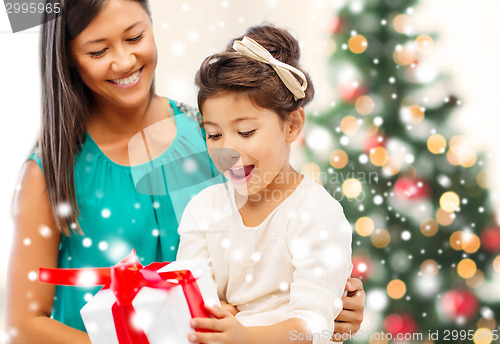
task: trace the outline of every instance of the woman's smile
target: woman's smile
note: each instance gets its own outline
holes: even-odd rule
[[[133,87],[137,85],[140,81],[142,74],[143,67],[140,68],[140,69],[129,75],[122,78],[111,80],[107,80],[111,83],[121,88],[128,89]]]

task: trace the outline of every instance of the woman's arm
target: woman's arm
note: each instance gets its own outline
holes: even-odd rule
[[[88,335],[84,332],[72,328],[50,318],[55,290],[55,286],[38,281],[38,273],[39,267],[57,267],[58,249],[61,240],[60,233],[56,231],[55,223],[51,212],[43,174],[36,162],[32,160],[25,164],[21,177],[21,188],[16,194],[14,200],[13,213],[15,228],[8,272],[6,332],[12,344],[23,343],[38,344],[85,344],[90,343]]]

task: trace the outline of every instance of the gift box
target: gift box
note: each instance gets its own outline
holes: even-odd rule
[[[210,317],[204,308],[204,303],[211,305],[215,304],[220,305],[215,284],[206,263],[203,259],[196,259],[166,263],[154,263],[144,267],[138,261],[134,250],[130,255],[111,268],[59,269],[40,269],[40,280],[49,283],[67,285],[105,285],[80,311],[92,344],[148,344],[189,343],[186,336],[194,330],[189,326],[190,319],[196,317]]]

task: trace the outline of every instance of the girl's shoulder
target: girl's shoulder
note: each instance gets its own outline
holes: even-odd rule
[[[307,175],[304,175],[304,179],[299,186],[297,196],[300,196],[295,198],[295,200],[300,203],[300,208],[306,207],[307,208],[315,209],[319,211],[323,211],[325,209],[329,209],[343,212],[343,209],[339,201],[334,198],[323,186],[311,177]]]

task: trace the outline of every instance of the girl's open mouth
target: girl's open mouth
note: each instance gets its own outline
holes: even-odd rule
[[[253,165],[244,165],[246,166],[234,167],[228,170],[231,181],[237,184],[241,184],[245,183],[250,179],[255,166]]]

